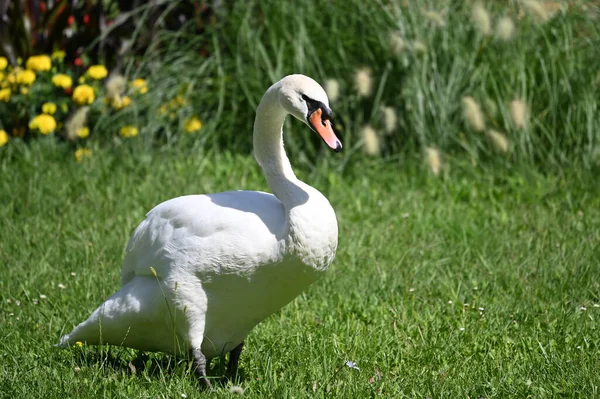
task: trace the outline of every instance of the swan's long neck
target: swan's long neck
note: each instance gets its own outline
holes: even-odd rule
[[[282,133],[284,121],[288,113],[281,106],[278,99],[279,86],[275,84],[264,95],[257,109],[253,137],[254,154],[257,161],[262,168],[268,183],[273,193],[283,204],[288,211],[300,201],[305,202],[307,198],[306,189],[307,185],[299,180],[294,173],[284,149]]]
[[[298,179],[294,173],[284,150],[282,134],[283,124],[287,114],[278,101],[279,84],[275,84],[264,95],[257,109],[255,122],[253,139],[255,158],[262,168],[272,192],[283,204],[286,214],[286,242],[289,246],[286,250],[300,258],[304,264],[318,271],[324,271],[332,261],[337,245],[337,225],[335,213],[324,196],[315,189]]]

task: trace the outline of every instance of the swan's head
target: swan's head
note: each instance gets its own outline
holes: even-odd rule
[[[342,144],[335,134],[330,120],[332,116],[332,112],[329,106],[328,98],[323,88],[314,80],[306,76],[297,74],[287,76],[280,81],[279,100],[282,107],[293,116],[306,124],[314,131],[319,134],[328,146],[338,153],[342,149]]]

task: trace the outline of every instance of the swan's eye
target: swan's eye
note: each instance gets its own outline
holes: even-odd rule
[[[313,99],[303,94],[301,97],[307,103],[308,111],[307,118],[309,118],[316,110],[320,109],[322,112],[322,122],[325,126],[325,120],[331,119],[333,115],[331,109],[321,102]]]

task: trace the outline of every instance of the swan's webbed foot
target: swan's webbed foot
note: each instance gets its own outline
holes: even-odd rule
[[[199,348],[195,349],[192,349],[192,355],[194,359],[195,372],[201,382],[205,385],[208,390],[212,389],[212,385],[207,377],[206,370],[207,362],[206,358]]]
[[[226,372],[226,379],[232,380],[236,378],[238,369],[239,359],[242,352],[244,345],[244,341],[237,346],[230,352],[228,364]]]

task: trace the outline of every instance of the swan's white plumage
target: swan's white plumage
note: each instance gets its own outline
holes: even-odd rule
[[[204,195],[192,195],[175,198],[160,204],[150,211],[134,232],[128,244],[122,270],[122,288],[95,310],[89,318],[60,340],[60,346],[68,346],[80,340],[94,345],[101,342],[146,350],[173,353],[199,347],[208,359],[226,353],[241,343],[254,326],[289,302],[316,280],[334,259],[337,243],[337,224],[335,214],[327,199],[319,192],[296,178],[283,149],[281,128],[286,115],[290,113],[305,123],[306,105],[298,98],[303,94],[329,105],[324,90],[313,80],[301,75],[291,75],[274,84],[266,93],[257,110],[254,132],[255,155],[274,194],[252,191],[235,191]]]

